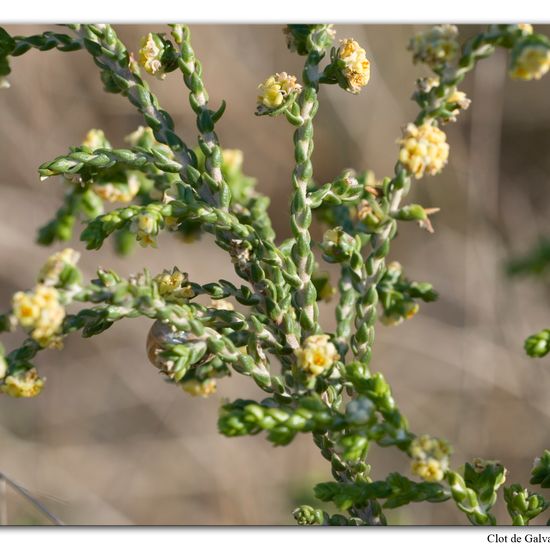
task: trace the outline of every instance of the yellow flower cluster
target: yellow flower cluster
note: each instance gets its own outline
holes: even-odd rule
[[[159,292],[161,296],[171,295],[183,298],[190,298],[194,296],[194,293],[189,285],[184,285],[187,281],[187,275],[175,267],[171,273],[166,270],[154,278],[158,286]]]
[[[425,123],[419,127],[411,123],[405,128],[403,138],[398,142],[401,146],[399,157],[400,162],[418,179],[425,175],[423,174],[434,175],[440,172],[447,162],[449,153],[449,146],[446,141],[446,136],[444,132],[435,126]]]
[[[59,301],[59,292],[54,288],[42,284],[38,284],[33,291],[25,292],[19,292],[15,294],[12,301],[13,313],[16,318],[23,328],[31,330],[31,335],[41,346],[46,347],[59,346],[59,340],[55,338],[57,334],[65,316],[65,312],[64,308]]]
[[[103,131],[99,129],[90,129],[86,135],[82,145],[88,147],[93,150],[110,147],[108,140],[107,140]]]
[[[284,72],[269,76],[263,83],[258,86],[260,92],[257,99],[259,107],[270,109],[275,109],[281,106],[287,97],[294,93],[300,92],[302,88],[297,82],[297,78]]]
[[[308,373],[314,376],[318,376],[331,367],[340,358],[334,345],[330,340],[329,335],[323,334],[321,335],[312,335],[306,338],[303,345],[300,349],[295,350],[299,367]]]
[[[197,380],[190,380],[181,384],[182,389],[186,392],[193,396],[198,396],[206,398],[213,394],[217,391],[217,385],[215,379],[209,379],[201,382]]]
[[[542,44],[531,44],[523,47],[517,55],[512,57],[512,62],[509,74],[511,78],[515,79],[526,80],[540,79],[550,70],[550,48]]]
[[[104,200],[110,202],[118,202],[127,203],[132,201],[139,191],[140,187],[139,179],[135,173],[129,172],[126,184],[117,185],[112,183],[97,183],[92,186],[94,193]]]
[[[59,282],[59,278],[66,266],[76,266],[77,263],[80,257],[80,253],[72,249],[67,248],[50,256],[39,272],[38,281],[46,285],[55,285]]]
[[[533,27],[531,24],[523,23],[517,25],[524,35],[529,35],[533,33]]]
[[[459,49],[458,36],[458,28],[454,25],[445,24],[435,26],[425,32],[420,33],[413,37],[410,42],[408,47],[413,53],[413,59],[415,63],[420,61],[433,68],[440,67],[455,56]]]
[[[434,482],[441,481],[449,466],[449,455],[451,451],[450,447],[445,441],[431,437],[427,435],[423,435],[413,440],[409,448],[410,455],[413,459],[411,466],[412,473],[427,481]]]
[[[26,398],[34,397],[40,393],[44,385],[44,380],[39,377],[36,369],[32,368],[32,369],[13,375],[7,376],[0,387],[0,391],[12,397],[28,397]]]
[[[144,69],[148,73],[160,79],[165,79],[165,74],[163,70],[161,59],[164,52],[165,51],[159,38],[150,33],[141,39],[141,47],[138,53],[139,55],[139,63]]]
[[[343,71],[344,76],[348,84],[347,90],[352,93],[359,93],[363,87],[368,84],[370,77],[370,63],[366,57],[366,52],[355,40],[348,38],[341,41],[340,47],[338,51],[338,58],[345,63]]]
[[[132,221],[130,230],[136,234],[139,244],[143,247],[151,246],[156,248],[156,236],[158,232],[158,226],[155,217],[148,213],[138,214]]]
[[[222,155],[223,165],[226,170],[231,173],[238,172],[242,167],[244,158],[242,150],[236,149],[222,149]]]

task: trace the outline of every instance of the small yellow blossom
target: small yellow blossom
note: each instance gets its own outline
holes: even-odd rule
[[[413,460],[411,467],[412,473],[429,482],[438,482],[443,479],[445,471],[442,467],[440,462],[435,459],[431,458],[426,460]]]
[[[426,123],[420,126],[409,123],[405,129],[403,137],[399,142],[401,146],[399,157],[400,162],[418,179],[425,175],[423,174],[434,175],[440,172],[447,162],[449,153],[449,146],[446,141],[446,136],[444,132],[438,128]]]
[[[547,45],[537,43],[523,46],[517,55],[512,54],[512,61],[509,73],[510,77],[514,79],[526,80],[530,80],[534,79],[539,80],[547,73],[550,68],[550,49]]]
[[[258,86],[260,93],[257,100],[260,109],[264,108],[271,109],[275,109],[281,106],[288,96],[298,92],[302,89],[301,85],[297,83],[297,78],[284,72],[269,76],[263,83]]]
[[[158,233],[158,223],[155,217],[149,213],[146,212],[138,215],[133,219],[130,228],[132,232],[136,234],[136,237],[140,245],[143,247],[149,246],[156,247],[156,236]]]
[[[340,60],[344,62],[343,74],[347,82],[347,91],[355,94],[360,92],[362,88],[368,84],[370,77],[370,63],[366,57],[366,52],[355,40],[349,38],[341,40],[341,44],[338,50],[338,56]]]
[[[0,77],[0,89],[7,89],[11,87],[11,86],[8,80],[4,77]]]
[[[243,152],[238,149],[223,149],[222,152],[223,165],[226,170],[231,173],[238,172],[242,168],[243,162]]]
[[[12,302],[13,313],[23,328],[32,329],[31,336],[44,347],[58,347],[59,343],[54,338],[58,332],[65,317],[65,311],[59,300],[59,293],[55,288],[41,284],[38,284],[33,291],[27,292],[19,292],[14,295]]]
[[[433,68],[437,68],[454,58],[459,49],[458,36],[458,28],[454,25],[444,24],[446,25],[437,25],[426,31],[418,34],[412,38],[407,48],[413,52],[413,60],[415,63],[420,61]]]
[[[63,249],[64,250],[51,255],[41,269],[38,278],[39,282],[49,285],[54,285],[58,283],[61,274],[66,266],[76,266],[77,263],[80,257],[80,253],[70,248]]]
[[[441,481],[449,467],[449,456],[451,452],[450,446],[443,440],[433,438],[427,435],[422,435],[411,442],[409,452],[412,458],[411,469],[412,473],[422,478],[427,481]]]
[[[157,283],[160,295],[165,296],[169,295],[173,297],[190,298],[194,296],[192,289],[189,285],[183,283],[187,283],[187,274],[181,272],[176,266],[171,273],[166,270],[162,273],[156,276],[155,280]]]
[[[531,24],[523,23],[524,24],[519,24],[517,25],[524,35],[529,35],[533,33],[533,27]]]
[[[417,86],[420,91],[424,93],[428,93],[434,88],[440,86],[440,81],[439,77],[434,76],[432,77],[424,77],[417,80]]]
[[[464,92],[455,89],[448,97],[447,101],[451,103],[456,103],[463,109],[467,109],[471,102]]]
[[[193,396],[198,396],[206,398],[213,394],[217,391],[217,385],[215,379],[209,379],[201,382],[197,380],[190,380],[181,384],[182,389],[186,392]]]
[[[118,185],[111,183],[97,183],[92,186],[94,193],[104,200],[110,202],[118,202],[127,203],[132,201],[139,191],[140,187],[139,179],[135,173],[129,172],[128,175],[127,183]]]
[[[232,311],[235,309],[233,304],[232,303],[228,301],[223,299],[218,299],[220,300],[211,300],[210,306],[208,307],[218,310],[225,310]]]
[[[141,47],[138,53],[139,55],[139,63],[144,69],[148,73],[160,79],[164,79],[166,75],[163,70],[161,59],[164,52],[164,48],[161,39],[151,33],[150,33],[141,39]]]
[[[300,349],[295,350],[299,367],[313,376],[317,376],[331,367],[339,358],[336,348],[327,334],[313,335],[306,338],[303,345]]]
[[[86,135],[82,145],[88,147],[93,150],[111,147],[105,136],[103,130],[97,129],[91,129]]]
[[[34,325],[39,317],[40,315],[40,308],[29,294],[22,292],[17,292],[14,296],[12,301],[13,303],[13,312],[20,325],[26,328]]]
[[[13,375],[7,376],[0,387],[0,391],[12,397],[34,397],[40,393],[44,385],[44,380],[39,377],[36,369],[33,368],[24,372]]]

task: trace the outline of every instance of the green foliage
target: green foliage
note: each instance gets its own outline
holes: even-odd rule
[[[439,209],[402,203],[415,179],[440,172],[447,160],[448,148],[442,126],[457,119],[470,102],[457,87],[480,59],[488,57],[498,46],[512,51],[510,73],[513,78],[540,78],[548,67],[525,64],[523,56],[534,48],[543,58],[550,47],[547,39],[520,25],[495,25],[462,44],[456,27],[441,25],[412,39],[413,60],[427,64],[438,79],[419,79],[413,98],[420,109],[416,118],[406,129],[393,175],[376,180],[371,171],[344,170],[334,181],[318,185],[313,175],[314,121],[319,105],[318,90],[323,85],[335,85],[356,94],[367,84],[371,69],[363,48],[350,38],[333,47],[335,32],[331,25],[289,25],[285,30],[289,49],[304,57],[302,80],[282,72],[267,78],[261,86],[257,115],[284,116],[293,128],[294,163],[289,187],[291,238],[278,242],[267,211],[270,200],[256,189],[254,179],[244,174],[242,152],[222,148],[215,130],[226,103],[212,108],[187,26],[172,24],[169,33],[148,33],[135,60],[110,25],[69,25],[71,36],[49,32],[31,37],[13,37],[0,28],[0,85],[5,88],[11,60],[31,49],[68,51],[85,50],[98,68],[106,91],[126,97],[147,124],[128,136],[125,148],[113,148],[101,130],[91,130],[83,143],[39,167],[40,178],[59,177],[67,188],[63,202],[51,221],[39,230],[38,242],[46,245],[70,239],[77,221],[86,224],[80,237],[90,251],[98,249],[112,236],[118,253],[129,254],[133,245],[156,246],[158,234],[166,230],[188,241],[208,232],[228,255],[240,284],[224,280],[193,282],[178,267],[153,275],[147,270],[126,278],[110,270],[98,269],[97,278],[85,283],[76,265],[78,255],[69,249],[51,256],[41,271],[34,289],[14,295],[10,309],[0,316],[0,332],[22,328],[27,338],[7,355],[0,349],[0,392],[17,397],[37,396],[44,385],[33,362],[42,349],[59,348],[68,335],[78,331],[84,338],[99,335],[121,319],[145,317],[153,321],[146,346],[151,363],[173,384],[194,395],[210,396],[219,380],[234,373],[247,376],[269,396],[258,402],[243,398],[221,406],[218,431],[230,437],[264,433],[274,445],[289,445],[298,434],[309,434],[330,466],[334,481],[318,484],[314,492],[319,500],[336,504],[345,513],[333,515],[305,504],[293,512],[300,525],[385,525],[384,511],[423,501],[437,503],[452,499],[473,524],[490,525],[497,521],[491,512],[505,478],[505,467],[493,462],[466,463],[463,476],[449,464],[450,449],[444,440],[412,434],[383,374],[371,370],[376,323],[396,324],[416,313],[419,301],[430,302],[438,298],[430,283],[410,281],[398,263],[385,264],[399,223],[412,221],[433,232],[429,216]],[[189,94],[189,105],[195,116],[199,142],[189,147],[177,134],[172,119],[153,94],[141,70],[160,79],[178,72]],[[418,483],[397,472],[377,481],[367,461],[370,445],[393,446],[411,459],[411,471],[423,480]],[[548,507],[543,497],[512,484],[504,494],[513,523],[525,524]],[[328,300],[336,293],[334,333],[327,333],[320,325],[318,300]],[[532,483],[550,487],[550,455],[547,450],[532,471]],[[546,355],[550,346],[547,330],[529,338],[525,348],[534,356]],[[337,264],[341,275],[334,289],[320,261]],[[327,227],[322,242],[316,242],[310,230],[314,215]],[[203,295],[211,299],[209,306],[195,299]],[[66,313],[72,303],[75,313]]]

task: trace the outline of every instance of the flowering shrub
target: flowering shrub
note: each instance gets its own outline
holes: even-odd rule
[[[298,524],[363,525],[385,524],[384,510],[422,501],[452,501],[474,525],[495,524],[491,511],[501,486],[512,523],[525,526],[549,506],[544,497],[517,484],[507,485],[504,465],[480,459],[454,468],[451,447],[444,439],[412,433],[382,373],[371,370],[377,318],[392,326],[414,316],[421,304],[438,298],[430,283],[409,281],[400,264],[384,262],[400,222],[413,221],[432,232],[430,216],[439,209],[403,203],[413,181],[438,174],[446,165],[450,150],[443,125],[454,121],[471,102],[458,87],[477,62],[502,47],[510,51],[510,77],[524,80],[539,79],[550,69],[550,41],[527,25],[495,25],[462,44],[456,26],[442,25],[414,37],[409,45],[414,61],[428,65],[434,76],[418,79],[413,98],[419,106],[418,118],[406,125],[399,141],[394,175],[377,181],[370,172],[343,171],[334,181],[320,185],[314,179],[311,158],[319,87],[334,84],[355,95],[368,85],[371,65],[363,48],[352,37],[337,41],[332,25],[287,25],[285,32],[288,48],[305,58],[302,78],[282,72],[269,76],[258,86],[257,116],[284,116],[294,128],[294,166],[289,190],[292,238],[278,242],[267,212],[269,200],[255,189],[255,180],[242,173],[242,152],[221,147],[214,129],[226,106],[212,108],[202,78],[202,68],[192,49],[188,28],[172,24],[170,35],[150,33],[142,39],[136,59],[109,25],[70,25],[70,35],[49,32],[34,36],[12,36],[0,28],[0,75],[2,87],[9,87],[10,62],[30,49],[86,50],[98,67],[106,90],[126,97],[143,116],[145,124],[127,137],[128,148],[113,148],[101,130],[91,130],[82,144],[38,168],[42,179],[60,175],[67,188],[61,207],[37,237],[45,245],[70,239],[77,219],[87,224],[80,236],[90,250],[98,249],[112,236],[120,252],[127,253],[133,243],[154,247],[160,231],[174,232],[191,241],[205,232],[214,235],[216,244],[226,251],[242,284],[221,280],[197,283],[176,267],[153,275],[147,270],[127,278],[100,268],[94,281],[84,282],[77,266],[78,254],[68,248],[48,258],[33,289],[15,293],[10,310],[0,316],[0,331],[22,329],[27,335],[20,347],[7,354],[0,352],[0,391],[12,397],[35,397],[45,385],[32,361],[43,348],[61,348],[65,337],[75,331],[86,337],[99,335],[120,319],[143,316],[153,320],[146,344],[149,360],[170,382],[194,396],[213,395],[218,381],[234,372],[250,377],[268,396],[261,402],[241,399],[222,405],[218,430],[229,438],[263,432],[274,445],[288,445],[298,433],[308,433],[331,466],[334,480],[315,487],[318,500],[333,503],[343,511],[335,515],[305,505],[294,510]],[[200,133],[197,147],[190,147],[175,133],[173,122],[140,74],[141,69],[159,79],[180,71]],[[394,446],[410,458],[410,477],[397,472],[377,481],[367,462],[370,445]],[[545,450],[533,467],[531,483],[550,488],[550,452]],[[317,301],[335,299],[336,330],[329,334],[320,324]],[[526,342],[529,353],[541,356],[550,349],[550,331],[543,331]],[[309,229],[314,214],[327,226],[322,242],[313,242]],[[323,261],[340,265],[340,278],[334,286],[318,265]],[[68,304],[88,304],[68,315]],[[201,295],[211,299],[207,307],[194,300]]]

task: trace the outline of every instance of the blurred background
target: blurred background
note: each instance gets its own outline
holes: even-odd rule
[[[430,235],[413,224],[403,225],[389,257],[401,262],[410,278],[431,282],[440,294],[439,302],[423,305],[417,317],[397,327],[379,327],[372,366],[386,375],[414,432],[446,437],[455,447],[454,466],[476,457],[503,460],[512,482],[527,483],[533,459],[548,446],[550,359],[530,360],[522,351],[524,337],[547,326],[549,290],[545,276],[512,278],[505,275],[508,259],[526,254],[542,235],[550,234],[550,152],[550,77],[528,83],[507,80],[507,53],[499,51],[471,74],[462,86],[472,100],[471,108],[446,128],[451,148],[450,162],[443,174],[414,184],[409,200],[442,210],[433,219],[436,234]],[[253,382],[243,377],[222,380],[217,394],[209,399],[194,398],[165,383],[145,357],[145,339],[150,322],[127,319],[95,339],[68,338],[64,352],[44,351],[36,363],[48,382],[40,397],[30,400],[0,399],[0,471],[26,488],[67,524],[217,524],[238,525],[293,524],[291,511],[297,504],[312,502],[312,485],[330,479],[330,468],[306,434],[286,448],[274,448],[262,437],[226,439],[216,432],[217,411],[223,398],[259,397]],[[11,88],[0,92],[0,310],[8,309],[13,292],[33,286],[37,271],[51,251],[34,243],[36,229],[50,219],[60,202],[64,187],[59,180],[38,181],[37,166],[67,151],[69,146],[80,144],[90,128],[102,128],[113,146],[124,147],[123,137],[143,123],[139,115],[123,97],[104,93],[94,63],[86,52],[30,52],[12,61]],[[214,107],[224,98],[229,106],[218,127],[222,146],[245,151],[244,172],[258,178],[260,190],[272,197],[271,211],[279,238],[289,236],[288,204],[293,157],[290,125],[285,120],[254,117],[258,83],[277,70],[300,74],[302,59],[287,51],[281,26],[191,26],[195,52],[203,64],[205,81]],[[429,75],[426,67],[413,65],[406,46],[411,35],[427,27],[407,25],[337,26],[338,38],[353,37],[365,47],[372,64],[371,83],[356,97],[334,86],[321,89],[314,158],[315,179],[324,184],[346,167],[373,169],[379,178],[392,173],[401,126],[414,119],[417,109],[410,99],[416,78]],[[208,236],[190,246],[164,234],[157,249],[138,249],[128,260],[117,257],[110,246],[83,254],[80,265],[89,279],[99,265],[126,275],[147,267],[156,273],[176,265],[198,282],[236,278],[229,260]],[[194,116],[187,104],[187,93],[176,71],[163,82],[152,79],[150,84],[187,144],[197,143]],[[418,525],[463,524],[467,519],[451,504],[416,504],[388,515],[391,522]],[[395,450],[372,448],[370,459],[376,479],[394,470],[408,472],[408,461]],[[6,491],[10,524],[49,522],[11,490]],[[168,30],[159,26],[121,25],[116,28],[130,50],[136,51],[145,32]],[[9,33],[27,35],[52,29],[40,26],[8,25]],[[333,329],[332,304],[320,305],[326,331]],[[23,334],[2,335],[7,350],[16,346]],[[464,39],[482,28],[468,24],[459,28]],[[70,246],[85,251],[76,237]],[[550,26],[535,29],[550,35]],[[496,512],[504,519],[502,502]],[[313,227],[317,239],[322,228]]]

